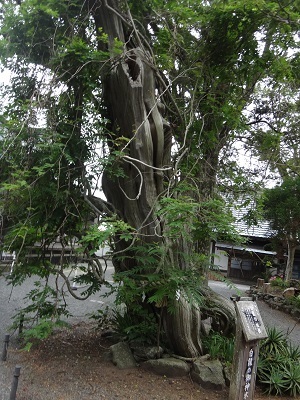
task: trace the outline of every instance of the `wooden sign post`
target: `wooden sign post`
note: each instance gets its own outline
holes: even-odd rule
[[[229,400],[253,400],[255,388],[256,374],[259,349],[259,341],[267,337],[268,336],[261,317],[256,303],[253,299],[244,297],[231,298],[234,302],[237,315],[236,340],[235,343],[234,358],[232,368],[231,380],[229,396]]]

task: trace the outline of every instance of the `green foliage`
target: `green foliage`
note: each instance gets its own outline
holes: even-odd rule
[[[284,378],[286,382],[286,387],[285,392],[289,393],[291,396],[295,397],[300,394],[300,367],[299,362],[300,358],[299,357],[293,362],[291,362],[285,367],[284,372]]]
[[[209,354],[212,359],[218,359],[224,363],[231,364],[233,359],[234,349],[234,336],[227,337],[223,335],[218,332],[211,331],[207,336],[203,338],[203,342],[204,352]]]
[[[300,369],[299,365],[300,359],[300,351],[299,347],[295,347],[290,344],[284,334],[279,331],[275,328],[268,329],[268,338],[261,342],[260,353],[258,364],[257,375],[258,381],[265,387],[267,394],[284,395],[289,395],[295,397],[300,394]]]
[[[294,240],[299,240],[300,228],[300,177],[288,177],[290,178],[285,178],[282,184],[270,189],[266,189],[262,200],[264,212],[264,216],[271,222],[272,229],[277,230],[279,237],[280,235],[287,236],[292,236]]]
[[[133,240],[134,234],[134,229],[122,220],[118,220],[116,217],[104,218],[99,225],[91,225],[87,230],[85,234],[81,239],[79,243],[82,245],[83,249],[89,249],[90,254],[92,254],[100,248],[106,246],[112,246],[113,241],[116,236],[121,240],[123,240],[126,242]]]
[[[117,310],[117,309],[113,311],[112,319],[112,323],[117,332],[122,338],[130,341],[133,340],[151,344],[157,343],[158,333],[158,326],[154,314],[146,310],[142,307],[135,306],[133,310],[121,312]]]
[[[263,216],[270,222],[270,227],[275,233],[278,239],[280,239],[288,245],[288,256],[285,274],[285,280],[291,279],[294,262],[295,251],[296,247],[300,242],[300,214],[299,210],[300,204],[300,177],[292,175],[284,178],[281,184],[269,189],[265,189],[262,199]]]
[[[105,281],[103,282],[99,277],[101,273],[95,265],[93,270],[89,264],[87,266],[78,264],[75,268],[73,265],[73,269],[77,268],[78,276],[76,276],[72,279],[74,283],[80,285],[85,286],[87,288],[81,291],[81,297],[87,298],[96,293],[99,292],[103,284],[110,287],[109,283]],[[70,265],[67,266],[70,267]]]
[[[25,330],[23,334],[21,335],[22,339],[25,344],[23,350],[28,351],[29,352],[35,341],[40,341],[50,336],[56,328],[68,326],[65,321],[57,320],[53,321],[48,319],[40,319],[37,324],[30,328]]]
[[[269,388],[265,391],[269,394],[274,393],[272,394],[278,395],[282,395],[284,390],[285,383],[284,379],[284,375],[283,371],[278,369],[279,368],[270,368],[267,373],[267,377],[261,380],[262,383],[267,385],[268,387]]]
[[[289,298],[288,297],[285,301],[286,304],[289,304],[293,306],[293,308],[294,308],[300,311],[300,297],[299,295],[297,296],[293,296]]]
[[[60,318],[70,316],[64,298],[60,295],[59,291],[53,288],[46,283],[44,284],[40,281],[36,281],[34,284],[35,288],[30,291],[26,296],[24,300],[30,304],[18,311],[14,318],[12,329],[19,329],[21,332],[21,336],[25,344],[25,349],[29,351],[35,339],[41,340],[47,338],[52,333],[54,328],[67,324]],[[23,326],[27,328],[23,332]]]
[[[284,281],[281,276],[277,276],[270,278],[269,283],[270,281],[271,286],[276,287],[282,288],[283,289],[287,289],[285,288],[289,287],[289,282]]]
[[[160,208],[157,214],[165,219],[167,226],[166,235],[173,239],[183,236],[190,241],[195,241],[204,242],[208,238],[216,240],[226,240],[240,243],[242,239],[234,227],[234,220],[230,211],[221,199],[211,199],[207,201],[195,202],[191,197],[180,195],[176,198],[163,198],[160,203]],[[179,187],[179,191],[182,189]]]
[[[261,342],[260,347],[257,371],[257,383],[263,386],[267,394],[284,395],[289,395],[295,397],[300,394],[300,348],[291,345],[284,334],[275,328],[268,329],[268,337]],[[225,337],[219,333],[211,331],[203,340],[204,350],[214,359],[218,359],[225,363],[231,364],[234,353],[234,337]]]
[[[48,285],[47,283],[43,285],[41,281],[36,281],[34,284],[35,288],[33,289],[26,295],[25,300],[30,302],[31,304],[21,310],[18,315],[29,315],[31,319],[47,318],[52,319],[58,318],[63,315],[68,315],[68,312],[66,308],[66,304],[57,291]]]
[[[119,303],[114,308],[108,307],[104,310],[99,310],[91,315],[90,318],[97,322],[98,327],[102,329],[104,328],[108,328],[112,330],[114,334],[123,340],[127,340],[129,341],[133,340],[151,344],[157,343],[158,336],[161,332],[158,335],[159,328],[153,312],[152,315],[147,308],[135,303],[133,307],[126,308],[128,307],[123,303]]]
[[[195,301],[200,304],[204,302],[199,290],[204,281],[203,277],[199,272],[201,269],[201,265],[196,266],[186,271],[177,268],[171,264],[167,265],[168,260],[165,257],[164,248],[154,243],[149,245],[134,246],[129,250],[134,251],[136,266],[127,271],[121,272],[115,274],[115,280],[123,283],[119,288],[117,300],[120,303],[133,304],[134,299],[146,298],[148,303],[153,304],[159,307],[163,306],[167,306],[170,312],[174,311],[173,307],[175,298],[181,293],[190,302]],[[164,260],[164,264],[160,266],[161,260]],[[120,258],[124,261],[124,257]]]
[[[267,387],[266,391],[268,394],[283,395],[287,394],[291,396],[296,397],[300,392],[300,374],[299,359],[296,361],[299,363],[291,362],[286,358],[278,360],[277,365],[274,363],[268,366],[265,365],[264,369],[260,366],[263,371],[259,377],[261,383]]]
[[[284,334],[280,331],[279,331],[275,328],[271,328],[267,330],[268,334],[268,338],[267,338],[263,341],[261,345],[260,350],[261,355],[264,354],[271,357],[277,356],[283,353],[287,347],[287,340]]]
[[[113,318],[119,332],[131,339],[135,338],[140,340],[145,339],[155,344],[163,333],[159,321],[161,317],[160,314],[166,310],[172,314],[175,310],[176,302],[181,295],[190,303],[202,305],[206,302],[201,292],[201,287],[205,281],[199,270],[200,266],[184,271],[171,265],[160,265],[160,259],[166,260],[164,257],[164,249],[155,243],[150,245],[134,246],[130,247],[130,252],[133,252],[136,266],[127,271],[115,273],[114,278],[115,282],[119,283],[118,287],[112,287],[112,291],[116,291],[116,305],[123,308],[126,304],[125,312],[120,312],[116,311]],[[124,262],[128,257],[132,262],[132,256],[127,256],[118,257],[118,262]]]
[[[194,229],[194,224],[197,218],[199,207],[197,203],[193,202],[191,198],[183,197],[179,199],[167,198],[163,198],[161,201],[161,208],[158,213],[159,216],[164,216],[166,220],[168,228],[168,234],[170,238],[175,239],[179,237],[185,233],[184,227]],[[188,237],[192,240],[190,236],[188,231],[186,231]]]
[[[97,323],[98,328],[101,329],[109,328],[114,329],[114,324],[112,321],[112,311],[111,307],[107,306],[103,309],[99,309],[95,312],[89,314],[89,318]]]
[[[153,309],[165,304],[172,313],[177,296],[184,296],[188,301],[200,304],[203,300],[199,292],[203,272],[208,264],[208,244],[211,239],[236,241],[240,239],[232,227],[231,215],[216,193],[220,185],[247,188],[247,177],[241,176],[241,169],[227,157],[236,138],[249,139],[242,131],[253,122],[243,111],[250,104],[258,81],[265,83],[267,79],[281,83],[296,76],[299,70],[296,59],[297,36],[299,15],[298,4],[269,1],[228,1],[200,2],[196,0],[185,2],[156,0],[111,2],[114,12],[103,2],[21,0],[21,5],[10,0],[3,2],[1,11],[0,48],[1,59],[12,75],[11,83],[4,88],[9,104],[1,104],[0,161],[0,211],[4,218],[5,247],[18,253],[15,277],[25,277],[35,273],[44,277],[54,271],[45,256],[51,244],[59,238],[62,247],[74,239],[79,240],[84,252],[92,257],[99,246],[109,244],[119,257],[115,259],[120,272],[115,276],[119,281],[117,301],[127,303],[126,332],[132,336],[135,329],[140,334],[148,328],[140,322],[144,320],[152,326]],[[93,282],[87,294],[100,289],[90,271],[85,271],[80,282]],[[261,142],[264,152],[271,143],[279,146],[280,138],[268,134]],[[28,261],[28,250],[39,242],[39,251],[37,259]],[[103,178],[103,188],[109,201],[95,199]],[[127,79],[132,72],[132,79],[140,74],[145,80],[145,92],[139,82]],[[140,65],[131,53],[137,50],[144,53]],[[96,217],[100,220],[102,230],[90,224]],[[150,81],[145,74],[148,67],[154,73]],[[135,200],[130,200],[126,192],[136,194]],[[32,294],[34,301],[38,303],[39,296]],[[131,158],[131,163],[125,162],[125,155]]]

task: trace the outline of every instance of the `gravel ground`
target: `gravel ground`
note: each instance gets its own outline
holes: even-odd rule
[[[37,276],[28,279],[20,286],[12,287],[7,279],[8,274],[4,274],[0,276],[0,355],[2,355],[4,343],[5,334],[10,333],[9,352],[14,352],[14,358],[16,365],[18,361],[18,353],[13,351],[18,348],[18,332],[12,332],[10,329],[13,321],[13,317],[17,311],[23,308],[26,304],[24,298],[34,287],[34,282],[38,280]],[[112,304],[113,298],[102,298],[101,296],[108,291],[104,288],[101,294],[95,294],[85,301],[77,300],[70,296],[67,300],[69,306],[69,310],[72,315],[68,320],[69,323],[75,324],[81,321],[87,321],[87,315],[97,312],[100,308],[104,309],[108,306]],[[0,360],[0,400],[8,400],[15,366]],[[107,271],[107,279],[111,281],[111,276],[113,272],[113,267],[109,263]],[[76,294],[80,293],[80,287],[77,288]],[[62,285],[64,281],[60,280],[58,284]],[[54,279],[52,284],[55,285]]]
[[[0,327],[0,354],[2,353],[4,336],[7,332],[12,322],[12,317],[17,310],[24,306],[24,296],[32,289],[35,278],[31,278],[18,287],[13,288],[8,284],[4,276],[0,276],[0,316],[1,320]],[[274,326],[287,334],[294,345],[300,345],[300,323],[288,315],[276,310],[271,310],[268,305],[259,301],[258,306],[265,325],[270,327]],[[11,338],[9,346],[9,351],[12,355],[11,359],[6,362],[0,361],[0,400],[8,400],[15,366],[19,361],[19,356],[17,351],[18,345],[17,335],[16,332],[11,334]],[[111,303],[112,299],[102,299],[99,295],[95,295],[88,300],[83,302],[70,298],[68,301],[72,315],[70,322],[75,323],[86,320],[86,314],[95,312],[100,308],[104,308]],[[227,288],[224,284],[220,282],[210,281],[210,286],[217,292],[228,298],[236,291]],[[239,283],[235,285],[242,295],[245,290],[249,289],[249,285],[244,285]],[[112,267],[110,264],[108,273],[112,274]],[[79,287],[77,292],[81,292]],[[21,369],[21,377],[23,372]]]
[[[262,301],[256,301],[263,321],[266,327],[275,327],[280,330],[287,335],[292,344],[296,346],[300,346],[300,325],[299,320],[294,319],[289,315],[282,312],[278,310],[272,309],[265,303]],[[214,281],[210,281],[209,285],[213,290],[227,298],[237,293],[234,290],[230,289],[221,282]],[[249,289],[249,284],[242,284],[238,283],[234,286],[240,291],[242,295]]]

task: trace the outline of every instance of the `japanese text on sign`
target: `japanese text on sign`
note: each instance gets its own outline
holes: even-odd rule
[[[260,334],[262,333],[261,326],[261,322],[257,316],[254,307],[249,306],[251,307],[245,308],[244,307],[243,312],[246,318],[246,322],[249,329],[251,329],[256,333]]]
[[[247,400],[249,397],[250,387],[251,385],[252,373],[254,361],[254,350],[251,348],[249,351],[246,369],[245,374],[245,383],[243,400]]]
[[[247,342],[254,340],[266,338],[268,336],[265,328],[261,318],[259,310],[255,302],[251,301],[241,301],[236,303],[236,309],[241,322],[242,328],[245,338]]]

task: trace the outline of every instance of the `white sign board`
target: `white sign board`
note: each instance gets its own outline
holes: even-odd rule
[[[253,301],[241,301],[236,303],[236,309],[241,321],[242,327],[246,342],[249,342],[255,340],[259,340],[269,337],[264,326],[257,304]]]

